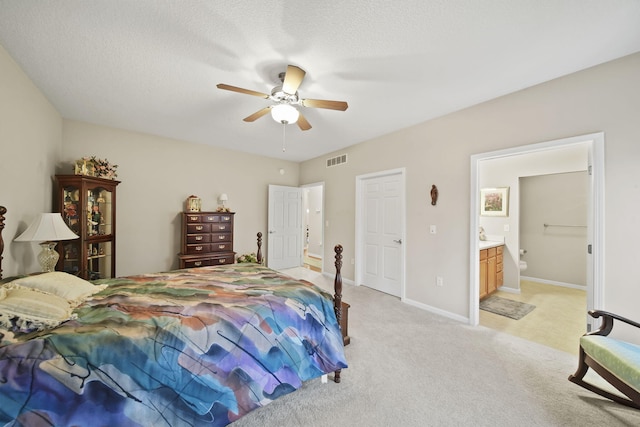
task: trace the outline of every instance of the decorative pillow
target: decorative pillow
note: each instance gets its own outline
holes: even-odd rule
[[[13,281],[5,286],[9,288],[15,287],[15,285],[36,290],[61,297],[68,301],[70,305],[74,308],[80,304],[88,297],[106,288],[109,285],[95,285],[85,280],[73,275],[63,272],[56,271],[46,273],[28,276]]]
[[[65,299],[55,295],[48,294],[35,290],[27,288],[18,288],[14,289],[3,289],[2,296],[0,299],[0,325],[8,329],[13,330],[17,329],[24,332],[28,332],[34,330],[41,330],[59,325],[59,324],[76,316],[72,314],[72,307]]]

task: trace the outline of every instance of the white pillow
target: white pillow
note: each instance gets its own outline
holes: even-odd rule
[[[80,304],[88,297],[108,287],[108,285],[95,285],[79,277],[59,271],[45,273],[27,276],[13,281],[6,285],[9,290],[14,285],[18,285],[22,287],[29,288],[64,298],[74,308]]]
[[[0,294],[0,324],[9,330],[15,327],[26,332],[33,330],[42,330],[50,327],[54,327],[65,321],[75,317],[72,313],[72,308],[66,300],[58,296],[45,293],[33,289],[25,288],[17,288],[13,289],[2,289],[5,291]],[[13,324],[12,319],[14,319],[15,325]]]

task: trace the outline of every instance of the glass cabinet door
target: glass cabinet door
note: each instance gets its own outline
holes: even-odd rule
[[[80,254],[81,254],[81,242],[78,240],[69,240],[61,242],[62,247],[62,251],[59,252],[62,259],[58,262],[62,264],[61,270],[70,274],[77,275],[81,274],[80,267],[82,262]]]
[[[98,187],[87,190],[87,236],[112,235],[112,193],[104,188]]]
[[[72,186],[68,186],[63,188],[63,209],[62,216],[69,228],[79,236],[81,235],[81,225],[80,216],[82,212],[79,196],[80,192],[79,188]]]
[[[93,243],[88,243],[86,248],[87,252],[87,275],[89,280],[94,280],[113,277],[111,269],[112,263],[112,242],[108,241],[107,242]]]

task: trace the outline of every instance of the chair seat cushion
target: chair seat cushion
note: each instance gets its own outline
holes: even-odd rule
[[[591,335],[581,337],[580,344],[585,353],[614,375],[623,382],[637,391],[640,391],[640,346],[611,338],[607,336]]]

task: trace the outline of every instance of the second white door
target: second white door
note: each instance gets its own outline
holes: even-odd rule
[[[378,176],[374,176],[360,180],[360,206],[359,213],[360,225],[362,265],[362,284],[372,288],[398,297],[402,297],[402,287],[404,259],[403,240],[404,203],[403,199],[404,189],[404,181],[402,172],[396,172]]]

